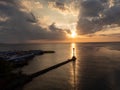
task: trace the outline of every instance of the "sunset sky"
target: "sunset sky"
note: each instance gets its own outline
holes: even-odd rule
[[[120,41],[120,0],[0,0],[0,43],[17,43],[38,42],[87,42],[101,42],[116,41]]]

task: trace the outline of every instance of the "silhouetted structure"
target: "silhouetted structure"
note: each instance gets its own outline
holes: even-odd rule
[[[17,74],[10,73],[9,76],[8,74],[9,78],[7,77],[9,79],[5,79],[7,78],[5,77],[0,77],[0,80],[5,80],[6,85],[5,83],[5,85],[0,87],[0,90],[17,90],[18,88],[22,88],[23,86],[31,81],[33,80],[31,79],[35,79],[34,78],[44,74],[61,66],[73,61],[73,63],[76,59],[76,57],[74,55],[74,53],[72,58],[58,64],[52,66],[43,70],[37,72],[30,75],[26,75],[21,73],[15,73]],[[55,52],[50,52],[53,53]]]

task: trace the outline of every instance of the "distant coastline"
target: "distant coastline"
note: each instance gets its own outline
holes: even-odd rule
[[[96,43],[120,43],[120,41],[109,41],[111,42],[107,41],[109,42],[46,42],[34,43],[0,43],[0,45],[21,45],[34,44],[62,44],[62,43],[64,44],[69,43],[67,44],[72,43],[82,43],[80,44],[89,43],[93,43],[91,44]]]

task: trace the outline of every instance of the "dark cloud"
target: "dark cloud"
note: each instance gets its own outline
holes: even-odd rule
[[[59,2],[55,2],[55,6],[54,7],[58,8],[63,11],[66,10],[67,10],[67,9],[64,4],[65,3]]]
[[[34,39],[40,39],[53,40],[58,40],[65,39],[66,38],[66,34],[65,34],[64,30],[61,29],[57,27],[56,26],[54,22],[53,24],[49,25],[48,28],[49,29],[43,28],[40,29],[42,30],[36,29],[37,31],[35,35],[37,37]],[[40,27],[39,26],[39,28],[40,28]]]
[[[116,33],[118,34],[108,34],[110,35],[102,34],[98,35],[101,36],[108,36],[106,37],[110,36],[109,37],[115,36],[113,37],[118,37],[119,38],[120,37],[120,33]]]
[[[55,24],[56,23],[54,23],[50,25],[49,28],[51,31],[59,31],[63,29],[61,29],[56,27]]]
[[[103,10],[103,15],[104,15],[102,19],[104,23],[104,24],[108,24],[108,25],[112,24],[116,24],[120,25],[120,16],[119,18],[120,14],[120,6],[116,6],[118,5],[114,6],[104,11]]]
[[[97,31],[101,30],[102,26],[101,27],[101,22],[98,20],[92,20],[94,19],[90,20],[86,18],[80,18],[77,25],[77,29],[79,34],[88,34],[93,33]]]
[[[81,4],[81,10],[80,11],[82,16],[89,17],[93,17],[98,16],[100,11],[103,10],[102,2],[101,2],[98,0],[84,0],[86,1],[81,1],[81,2],[80,6]]]
[[[115,0],[112,2],[109,1],[111,0],[83,0],[81,1],[80,2],[80,9],[79,14],[80,12],[79,18],[77,24],[77,29],[79,34],[89,34],[94,33],[103,29],[104,27],[104,30],[106,26],[109,25],[117,24],[119,27],[120,23],[120,17],[119,19],[120,11],[120,0]]]
[[[15,2],[19,0],[0,0],[0,4],[2,2],[3,3],[15,4],[14,5],[17,3]]]
[[[50,0],[49,2],[49,6],[52,8],[59,10],[63,12],[70,12],[69,8],[67,6],[65,1],[67,0],[62,1],[64,0],[58,0],[51,2]]]
[[[47,0],[49,3],[49,7],[53,9],[57,10],[62,13],[65,14],[74,14],[75,15],[79,6],[79,2],[78,4],[79,0],[53,0],[55,1],[51,0]]]
[[[60,39],[64,39],[66,37],[64,32],[60,29],[59,29],[54,25],[48,26],[49,30],[46,28],[42,28],[42,26],[37,23],[37,19],[36,19],[34,14],[31,12],[29,12],[21,11],[21,7],[22,8],[19,1],[15,0],[0,0],[0,17],[1,15],[0,20],[0,42],[25,42],[31,40],[47,39],[48,40]]]
[[[35,23],[37,22],[37,20],[34,14],[32,13],[30,13],[30,17],[32,18],[28,18],[26,19],[28,22]]]

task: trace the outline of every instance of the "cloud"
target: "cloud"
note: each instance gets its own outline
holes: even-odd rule
[[[78,4],[79,3],[75,3],[79,1],[78,0],[74,1],[64,0],[57,0],[55,1],[48,1],[49,8],[51,8],[51,9],[59,11],[60,13],[65,15],[69,14],[78,15],[78,9],[77,11],[78,7],[77,8]]]
[[[120,14],[120,6],[116,5],[114,6],[113,6],[108,9],[103,11],[103,16],[102,21],[103,19],[104,24],[110,25],[111,24],[116,24],[120,25],[120,20],[119,16]]]
[[[107,28],[108,25],[112,25],[111,26],[115,24],[117,24],[117,28],[118,27],[120,26],[120,17],[119,19],[120,11],[120,0],[84,0],[80,1],[80,7],[79,14],[80,12],[77,24],[77,29],[79,34],[91,34],[102,30],[106,28],[105,27]]]
[[[66,12],[70,12],[69,9],[64,3],[60,2],[49,2],[49,7],[60,10],[61,11]]]
[[[82,12],[81,15],[82,16],[89,17],[93,17],[98,16],[100,11],[103,10],[102,2],[101,2],[98,0],[85,0],[80,2],[82,3],[80,4],[81,6],[80,5],[81,9],[80,11]]]
[[[47,27],[49,28],[44,28],[39,24],[41,23],[38,23],[36,16],[31,12],[25,11],[21,11],[22,8],[25,9],[27,8],[23,7],[22,7],[20,2],[16,0],[0,0],[0,16],[1,14],[0,21],[0,41],[1,43],[8,42],[15,43],[26,42],[30,40],[42,40],[40,39],[50,40],[65,39],[66,37],[66,35],[64,31],[63,30],[56,27],[55,24],[53,24],[49,26]]]
[[[120,36],[120,27],[116,27],[112,26],[113,27],[108,27],[105,31],[104,29],[95,33],[94,34],[94,35],[103,36],[112,36],[116,37]]]
[[[22,4],[20,4],[22,8],[21,9],[22,11],[26,11],[30,12],[34,9],[39,9],[43,8],[43,6],[39,1],[29,0],[21,0],[20,3]]]
[[[3,15],[4,16],[0,16],[0,22],[4,22],[8,20],[9,18]]]

